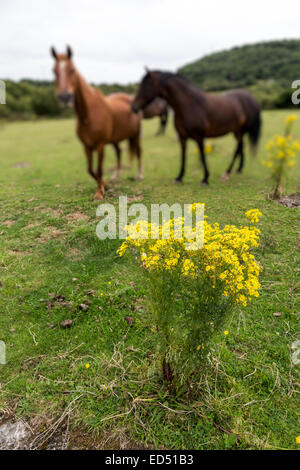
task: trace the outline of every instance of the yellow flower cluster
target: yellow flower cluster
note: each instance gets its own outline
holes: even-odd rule
[[[162,271],[177,272],[181,275],[196,278],[205,276],[210,282],[213,288],[221,284],[224,296],[232,298],[236,303],[246,306],[252,297],[257,297],[260,286],[258,279],[260,268],[250,250],[259,246],[259,236],[260,230],[255,227],[237,227],[230,224],[221,229],[218,223],[210,224],[204,220],[204,244],[202,248],[194,250],[189,250],[185,247],[190,240],[186,233],[180,239],[180,234],[177,228],[182,219],[172,219],[171,224],[168,222],[158,227],[145,221],[127,227],[128,236],[117,252],[122,256],[130,249],[138,251],[138,259],[145,270],[157,272]],[[261,214],[256,208],[249,212],[255,221]],[[160,239],[154,239],[149,236],[154,232],[159,233]],[[198,225],[193,229],[197,230],[203,230],[203,226]]]
[[[206,143],[205,141],[204,149],[205,155],[208,155],[214,151],[215,147],[214,143],[209,141],[207,141]],[[199,149],[197,148],[195,148],[194,153],[196,155],[200,154],[199,153]]]
[[[293,114],[291,115],[289,115],[285,120],[285,124],[287,125],[297,120],[298,119],[297,115]]]
[[[212,142],[208,142],[205,144],[205,148],[204,150],[206,155],[212,153],[214,149],[214,144]]]
[[[291,115],[289,115],[285,120],[285,135],[289,135],[291,131],[292,126],[295,120],[296,121],[298,119],[297,115],[293,114]]]
[[[259,220],[262,215],[262,213],[257,209],[251,209],[245,212],[245,217],[251,221],[251,223],[255,223],[259,222]]]
[[[298,150],[299,152],[300,146],[300,142],[292,139],[290,135],[285,137],[277,135],[272,139],[268,143],[266,148],[268,151],[268,156],[267,160],[263,162],[265,166],[271,170],[271,174],[275,178],[283,172],[286,167],[292,167],[295,163],[294,159]]]
[[[221,229],[218,223],[211,225],[205,222],[204,245],[202,249],[194,252],[190,252],[191,259],[197,267],[197,273],[201,275],[204,271],[210,279],[214,288],[220,280],[224,287],[223,294],[232,298],[238,303],[246,306],[252,297],[257,297],[260,286],[258,279],[260,268],[250,250],[259,245],[259,229],[252,227],[243,227],[239,228],[232,225],[228,225]]]

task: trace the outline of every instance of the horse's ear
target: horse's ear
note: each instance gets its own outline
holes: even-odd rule
[[[145,72],[148,73],[150,72],[149,68],[146,66],[144,66]]]
[[[51,47],[50,51],[52,56],[53,56],[54,59],[57,59],[57,55],[56,51],[54,47]]]
[[[71,59],[73,55],[73,52],[70,46],[67,46],[67,53],[68,59]]]

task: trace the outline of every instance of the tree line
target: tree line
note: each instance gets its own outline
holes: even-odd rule
[[[291,83],[295,80],[300,78],[300,40],[283,40],[281,41],[273,41],[233,48],[229,50],[211,54],[194,62],[181,67],[178,72],[185,76],[198,86],[207,91],[218,92],[234,88],[247,88],[256,96],[263,109],[285,108],[292,106],[291,99],[292,90]],[[59,107],[55,94],[55,88],[53,82],[47,81],[24,79],[17,82],[10,80],[5,81],[6,85],[6,105],[0,105],[0,118],[15,119],[31,118],[35,116],[62,117],[72,115],[72,110],[63,110]],[[116,92],[135,93],[138,84],[131,84],[125,85],[104,83],[96,86],[100,88],[105,95]]]
[[[28,79],[24,79],[19,81],[5,80],[6,90],[6,105],[0,105],[0,118],[9,119],[29,119],[35,117],[67,117],[74,114],[72,110],[63,110],[59,105],[56,96],[54,83],[50,81],[45,81]],[[100,88],[105,95],[117,92],[135,93],[136,89],[136,85],[132,84],[125,85],[115,84],[108,84],[104,83],[99,85],[92,84],[96,87]]]

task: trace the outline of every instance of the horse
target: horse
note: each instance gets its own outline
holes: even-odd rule
[[[119,174],[121,166],[121,151],[119,143],[124,140],[128,140],[130,153],[138,158],[138,179],[142,179],[143,173],[141,159],[140,135],[141,131],[141,117],[132,111],[133,97],[124,93],[116,93],[106,97],[97,89],[88,84],[76,69],[72,61],[73,53],[69,45],[65,54],[58,54],[52,46],[51,53],[55,61],[54,71],[56,79],[57,98],[62,107],[75,107],[77,118],[77,135],[83,144],[87,160],[88,173],[96,180],[98,187],[94,200],[102,200],[107,185],[103,180],[103,170],[104,148],[106,144],[112,144],[116,150],[118,162],[116,172],[116,178]],[[98,168],[96,173],[93,168],[93,151],[98,153]]]
[[[177,74],[169,72],[148,70],[142,81],[132,105],[133,112],[138,112],[146,107],[155,97],[162,97],[173,108],[175,116],[175,125],[181,145],[181,167],[179,175],[174,182],[181,183],[185,172],[186,152],[186,145],[188,137],[195,140],[199,148],[202,163],[204,170],[204,177],[200,185],[207,185],[209,181],[209,176],[204,149],[204,139],[219,137],[232,132],[237,140],[237,145],[231,163],[222,178],[228,179],[236,159],[240,156],[237,173],[241,173],[244,165],[244,142],[243,138],[245,134],[249,135],[251,147],[254,152],[260,138],[261,120],[261,113],[259,104],[251,94],[244,90],[232,90],[219,95],[208,94],[192,84],[188,79]]]
[[[168,117],[169,111],[167,102],[163,99],[159,97],[157,97],[144,109],[142,115],[144,120],[145,119],[150,119],[157,116],[160,118],[160,126],[156,134],[156,136],[162,135],[165,133],[166,125],[167,127]]]

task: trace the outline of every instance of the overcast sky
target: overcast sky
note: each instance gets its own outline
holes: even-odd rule
[[[263,0],[252,0],[248,2],[238,0],[83,0],[0,0],[0,78],[20,79],[26,77],[42,79],[52,79],[53,61],[49,54],[49,47],[54,44],[58,51],[63,51],[66,44],[70,44],[75,52],[74,61],[78,69],[89,81],[100,82],[118,82],[123,83],[138,81],[142,74],[144,65],[154,68],[169,70],[175,70],[180,66],[212,52],[228,48],[232,46],[272,39],[293,38],[300,38],[300,25],[299,0],[286,0],[282,2]]]

